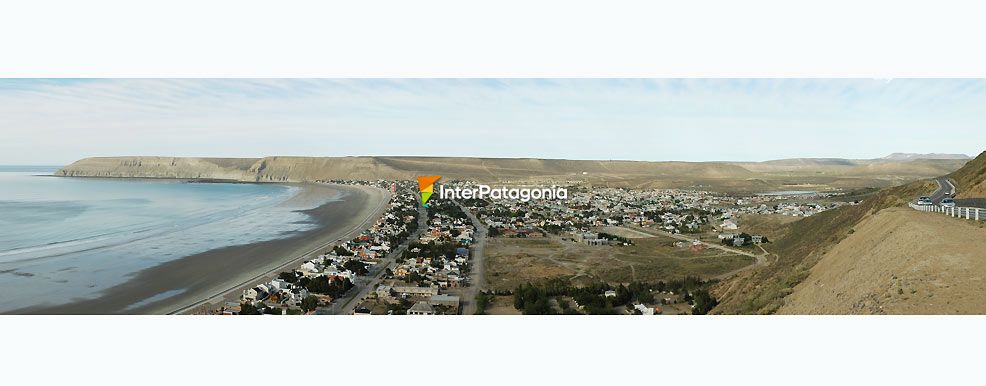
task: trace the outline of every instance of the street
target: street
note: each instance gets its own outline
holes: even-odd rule
[[[476,301],[476,297],[482,289],[484,282],[484,274],[485,268],[484,251],[488,229],[467,207],[456,201],[456,202],[471,221],[475,229],[474,240],[474,244],[470,246],[470,281],[469,286],[458,291],[462,303],[461,307],[463,315],[474,315],[477,309]]]
[[[418,229],[408,237],[408,239],[392,251],[376,265],[370,268],[370,275],[358,277],[354,284],[354,288],[347,292],[345,296],[332,302],[330,306],[320,308],[315,312],[319,314],[340,315],[352,315],[358,305],[369,293],[374,288],[383,280],[387,268],[394,268],[396,260],[407,248],[410,242],[417,240],[422,232],[427,228],[427,214],[425,209],[419,206],[418,211]]]

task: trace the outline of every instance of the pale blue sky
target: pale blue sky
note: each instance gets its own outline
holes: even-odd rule
[[[259,157],[269,155],[343,156],[350,155],[402,155],[706,161],[715,160],[748,161],[801,157],[877,158],[893,152],[977,154],[986,149],[986,80],[897,79],[893,80],[788,79],[580,80],[192,80],[106,80],[0,80],[0,164],[63,164],[88,156],[138,155]]]

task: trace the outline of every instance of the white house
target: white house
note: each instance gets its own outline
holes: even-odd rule
[[[732,220],[731,219],[723,221],[723,222],[720,227],[724,230],[734,230],[738,229],[738,225]]]
[[[640,304],[635,304],[634,307],[635,310],[640,311],[642,315],[654,315],[654,308],[645,306],[646,305]]]

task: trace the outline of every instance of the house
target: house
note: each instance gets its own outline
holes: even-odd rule
[[[392,286],[382,285],[376,289],[376,293],[379,298],[390,298],[392,295]]]
[[[590,240],[598,240],[599,238],[599,234],[594,232],[584,232],[582,233],[576,233],[575,236],[575,240],[578,242],[587,242]]]
[[[738,226],[733,220],[729,219],[724,221],[723,222],[720,226],[723,230],[734,230],[738,229]]]
[[[319,271],[318,270],[314,262],[310,261],[303,263],[299,268],[299,271],[311,273],[316,273]]]
[[[429,298],[432,296],[439,294],[439,289],[432,287],[401,286],[392,287],[393,292],[402,297],[422,297]]]
[[[653,315],[656,313],[655,312],[654,308],[648,307],[642,304],[635,304],[634,307],[635,310],[640,312],[643,315]]]
[[[265,300],[269,295],[264,286],[260,286],[254,287],[243,291],[241,299],[246,302],[253,302]]]
[[[226,301],[222,309],[222,315],[239,315],[241,311],[241,304],[237,302]]]
[[[455,296],[444,294],[432,296],[429,300],[429,304],[433,306],[441,306],[450,307],[453,311],[457,313],[460,303],[460,298],[457,296]]]
[[[407,311],[407,315],[434,315],[435,312],[432,306],[426,302],[422,301],[418,301]]]
[[[614,299],[617,295],[616,291],[614,290],[608,290],[604,292],[604,296],[607,297],[614,297]]]
[[[291,284],[287,282],[282,279],[275,279],[270,282],[272,288],[276,291],[278,291],[291,288]]]

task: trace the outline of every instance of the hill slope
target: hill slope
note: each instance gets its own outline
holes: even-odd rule
[[[359,179],[412,179],[418,175],[440,175],[451,178],[491,181],[537,179],[556,180],[585,179],[600,179],[605,180],[642,178],[725,179],[745,179],[759,175],[739,166],[720,163],[612,161],[537,159],[511,159],[444,157],[268,157],[257,159],[233,159],[158,157],[98,157],[80,160],[63,168],[56,174],[66,176],[176,178],[211,178],[247,181],[274,181],[297,182],[322,180]]]
[[[948,175],[958,185],[957,198],[979,198],[986,197],[986,151],[970,162],[964,167]]]
[[[860,281],[873,280],[886,272],[861,272],[851,276],[846,270],[849,262],[875,270],[897,266],[901,272],[890,274],[918,281],[920,276],[903,276],[904,269],[911,262],[906,255],[895,253],[898,244],[908,242],[888,235],[895,229],[902,234],[913,236],[929,229],[917,224],[909,224],[914,213],[889,208],[901,208],[916,197],[932,192],[938,186],[927,179],[879,191],[856,206],[849,206],[829,211],[789,224],[784,237],[768,247],[777,257],[769,266],[744,273],[718,284],[714,292],[721,301],[713,313],[729,314],[791,312],[875,312],[865,301],[870,294],[881,293],[867,290],[867,284],[890,286],[889,282],[864,283]],[[986,152],[951,175],[962,185],[981,186],[986,172]],[[963,258],[964,245],[947,244],[938,249],[914,248],[907,253],[934,253],[937,259]],[[847,289],[830,293],[828,297],[804,288],[814,282],[818,285]],[[940,232],[950,232],[963,226],[962,222],[945,218]],[[981,240],[982,234],[962,233],[955,241],[972,241],[976,236]],[[899,312],[920,312],[918,308],[898,307]],[[945,285],[958,285],[944,278]],[[845,304],[862,305],[847,309]],[[786,298],[796,292],[802,293],[796,297]],[[808,298],[819,304],[807,304]],[[854,287],[856,292],[845,292]]]
[[[783,237],[767,247],[775,258],[767,266],[742,273],[717,285],[714,292],[720,303],[712,312],[723,314],[768,314],[776,312],[783,304],[784,298],[792,292],[794,287],[807,277],[811,269],[827,251],[851,234],[854,227],[866,218],[884,209],[904,205],[913,197],[929,193],[937,187],[932,181],[918,181],[902,186],[885,189],[865,199],[861,204],[828,211],[788,224]]]
[[[866,219],[856,226],[854,232],[824,255],[812,269],[810,275],[785,298],[784,305],[777,311],[781,314],[986,314],[986,265],[980,246],[986,238],[986,229],[967,221],[960,221],[936,214],[915,211],[909,208],[890,208]]]
[[[857,160],[830,158],[799,158],[756,162],[734,163],[752,171],[764,173],[810,176],[824,175],[829,176],[856,177],[903,177],[924,178],[945,175],[958,169],[968,162],[968,158],[962,159],[955,158],[949,159],[917,158]]]
[[[945,159],[962,160],[968,160],[972,158],[964,154],[954,154],[932,153],[925,154],[911,153],[893,153],[880,159],[887,160],[904,160],[927,159],[932,159],[941,160]]]
[[[959,168],[961,161],[949,160],[922,160],[895,162],[884,161],[863,163],[856,161],[837,159],[808,159],[769,161],[760,163],[607,161],[519,158],[419,157],[290,157],[234,158],[152,157],[135,156],[131,157],[98,157],[79,160],[56,172],[63,176],[170,178],[195,179],[224,179],[255,182],[296,182],[351,179],[369,180],[380,179],[412,179],[418,175],[441,175],[451,179],[470,179],[485,182],[578,181],[623,187],[656,188],[712,187],[728,191],[759,192],[789,188],[793,185],[811,185],[812,189],[876,187],[897,185],[903,182],[943,175]]]

